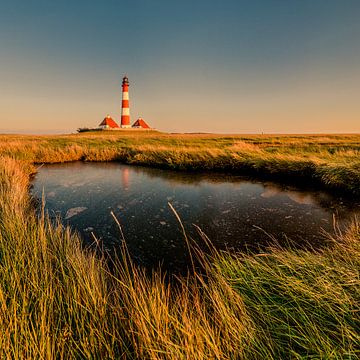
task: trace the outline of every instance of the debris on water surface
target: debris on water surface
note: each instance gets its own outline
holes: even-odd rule
[[[88,207],[74,207],[76,208],[72,208],[68,210],[67,211],[65,217],[65,219],[68,219],[79,214],[80,213],[88,209],[86,208]]]

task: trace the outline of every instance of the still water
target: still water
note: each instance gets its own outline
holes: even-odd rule
[[[129,250],[136,262],[150,268],[156,267],[161,263],[163,268],[170,271],[186,267],[189,260],[181,229],[177,220],[167,203],[171,203],[180,216],[189,235],[198,243],[203,243],[193,224],[199,226],[207,235],[218,249],[262,251],[273,242],[272,236],[282,245],[287,246],[290,242],[296,246],[317,248],[325,245],[324,232],[333,233],[333,222],[334,216],[340,227],[345,227],[355,214],[360,213],[360,205],[326,193],[317,191],[302,191],[269,183],[251,181],[242,177],[226,175],[182,173],[165,170],[135,167],[114,163],[87,163],[77,162],[58,165],[47,165],[41,168],[34,179],[32,191],[33,195],[40,199],[44,193],[46,203],[45,208],[51,217],[60,217],[62,221],[80,232],[86,245],[94,242],[92,232],[101,242],[103,247],[111,252],[119,246],[121,239],[118,227],[110,214],[111,210],[120,221]]]

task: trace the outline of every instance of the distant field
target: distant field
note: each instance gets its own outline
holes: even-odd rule
[[[150,131],[130,131],[113,132],[109,131],[69,135],[43,136],[32,136],[0,135],[0,155],[10,156],[16,159],[39,163],[50,163],[80,160],[89,161],[120,161],[126,163],[181,170],[198,171],[230,171],[235,173],[289,181],[304,182],[323,187],[360,195],[360,134],[326,135],[225,135],[203,134],[167,134]]]
[[[267,253],[258,255],[215,253],[210,258],[193,248],[193,255],[198,256],[204,266],[203,274],[191,273],[175,286],[169,286],[160,270],[149,276],[129,259],[125,250],[110,268],[107,261],[90,249],[84,249],[78,235],[58,224],[52,224],[44,215],[37,217],[29,192],[30,176],[37,168],[33,164],[80,160],[91,161],[115,161],[189,171],[227,171],[282,180],[314,183],[328,189],[343,191],[358,196],[360,192],[360,135],[288,135],[284,136],[198,135],[171,135],[152,132],[132,132],[128,131],[61,136],[28,136],[0,135],[0,359],[259,359],[358,359],[360,355],[360,227],[356,219],[347,231],[328,239],[329,246],[318,252],[292,249],[270,248]],[[209,241],[199,229],[204,241]]]

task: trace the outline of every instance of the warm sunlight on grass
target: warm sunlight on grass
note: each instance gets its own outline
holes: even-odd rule
[[[97,161],[120,160],[125,162],[179,169],[228,171],[315,181],[321,185],[359,194],[360,166],[359,160],[360,136],[292,136],[286,137],[187,135],[149,134],[139,136],[102,135],[94,134],[53,137],[0,136],[0,358],[28,359],[57,358],[117,359],[122,358],[147,359],[240,359],[325,358],[354,359],[360,356],[360,318],[358,308],[360,301],[360,229],[356,221],[348,231],[331,240],[329,247],[318,252],[308,252],[300,250],[269,249],[269,253],[255,256],[214,252],[211,258],[193,249],[203,264],[205,271],[182,278],[175,286],[168,283],[159,270],[150,276],[131,262],[125,249],[112,266],[103,258],[81,245],[81,239],[69,229],[49,222],[45,216],[37,217],[29,193],[29,177],[35,170],[33,163],[85,160]]]
[[[37,163],[50,163],[80,160],[91,161],[120,161],[126,163],[182,170],[192,170],[230,171],[234,173],[250,175],[259,177],[310,183],[325,188],[360,194],[360,159],[360,135],[258,135],[245,136],[237,135],[185,134],[166,134],[154,132],[118,131],[99,132],[59,136],[32,136],[0,135],[0,154]]]

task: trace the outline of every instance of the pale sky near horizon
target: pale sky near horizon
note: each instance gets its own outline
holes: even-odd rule
[[[50,133],[75,131],[79,126],[97,126],[108,113],[119,123],[121,100],[121,77],[127,73],[130,83],[130,100],[132,123],[141,115],[150,125],[160,130],[174,132],[266,133],[340,133],[360,132],[360,0],[181,0],[118,0],[94,1],[0,0],[0,132]]]

